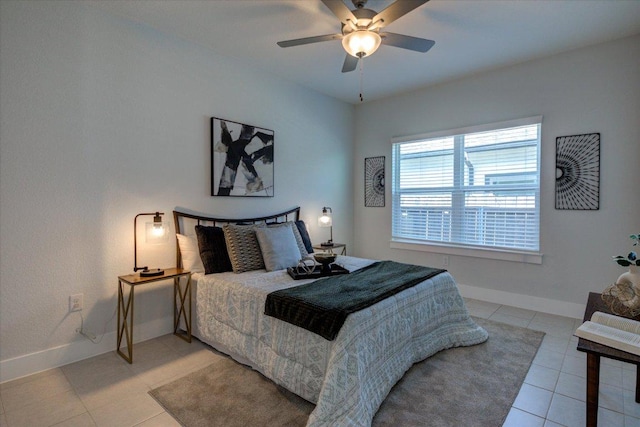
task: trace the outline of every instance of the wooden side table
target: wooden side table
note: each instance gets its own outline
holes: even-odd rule
[[[317,250],[329,253],[334,253],[334,250],[341,249],[342,249],[340,255],[345,255],[347,254],[346,249],[346,244],[342,243],[333,243],[333,245],[331,246],[325,246],[318,244],[312,246],[314,250]]]
[[[591,341],[579,337],[577,350],[582,351],[587,353],[587,380],[586,403],[586,423],[587,427],[597,427],[600,362],[600,357],[605,357],[629,363],[636,364],[636,382],[635,401],[640,404],[640,356],[610,347]],[[602,300],[600,293],[590,292],[583,321],[590,320],[593,313],[597,311],[613,314]]]
[[[174,296],[173,300],[174,310],[174,334],[191,343],[191,318],[192,314],[191,291],[191,272],[180,268],[167,268],[162,276],[142,277],[138,274],[131,274],[118,277],[118,306],[117,353],[131,364],[133,360],[133,327],[134,305],[134,291],[136,286],[169,279],[174,279]],[[121,349],[122,339],[126,336],[127,355]],[[179,333],[179,324],[183,319],[186,329],[185,333]],[[125,302],[124,290],[125,284],[130,286],[128,295]],[[187,278],[184,287],[180,286],[182,278]],[[185,310],[185,303],[189,304]]]

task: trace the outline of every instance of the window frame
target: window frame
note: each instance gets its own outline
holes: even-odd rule
[[[391,248],[423,251],[454,255],[458,255],[538,264],[542,263],[542,252],[540,251],[541,223],[540,213],[541,193],[540,177],[541,171],[542,119],[542,115],[525,118],[426,133],[391,138],[392,147],[397,144],[415,142],[423,140],[454,137],[454,156],[453,167],[460,163],[460,157],[456,161],[455,156],[462,156],[464,152],[461,148],[458,136],[480,132],[495,131],[502,129],[531,125],[539,125],[537,149],[537,162],[534,182],[537,184],[537,196],[535,206],[535,212],[538,221],[537,232],[538,249],[534,250],[476,245],[471,244],[433,241],[424,239],[394,236],[394,229],[395,213],[402,193],[397,190],[399,172],[397,169],[399,160],[392,155],[392,224],[392,236],[390,244]],[[454,188],[460,187],[459,181],[465,177],[465,173],[458,170],[452,178],[457,182],[453,184]],[[524,171],[516,174],[523,176],[530,175],[529,172]],[[431,188],[435,193],[437,188]],[[453,191],[450,197],[454,197]]]

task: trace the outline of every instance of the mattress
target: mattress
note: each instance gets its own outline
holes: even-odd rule
[[[413,364],[447,348],[479,344],[488,338],[487,332],[473,322],[469,315],[452,276],[445,272],[349,316],[334,341],[329,341],[316,334],[264,314],[265,299],[270,292],[310,282],[310,280],[292,280],[284,270],[269,272],[259,270],[237,274],[229,272],[197,276],[195,336],[244,364],[248,364],[278,384],[316,405],[308,421],[308,426],[369,426],[382,402],[393,386]],[[374,260],[339,255],[337,262],[352,272],[369,264]]]

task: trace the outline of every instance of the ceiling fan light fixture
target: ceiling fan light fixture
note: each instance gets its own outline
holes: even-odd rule
[[[351,55],[359,58],[373,54],[377,50],[381,43],[381,37],[377,32],[366,30],[358,30],[350,33],[343,37],[342,42],[344,49]]]

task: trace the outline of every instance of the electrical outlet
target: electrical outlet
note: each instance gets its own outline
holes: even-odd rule
[[[449,267],[449,256],[445,255],[444,254],[442,262],[443,266],[447,267],[448,265]]]
[[[71,295],[69,298],[69,310],[70,312],[81,311],[83,308],[83,294],[74,294],[76,295]]]

